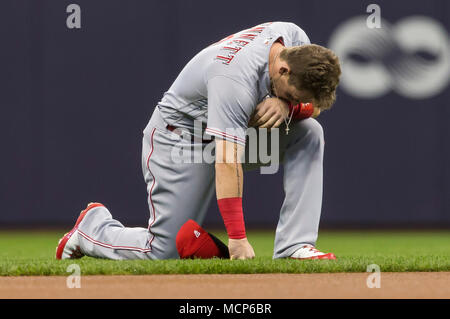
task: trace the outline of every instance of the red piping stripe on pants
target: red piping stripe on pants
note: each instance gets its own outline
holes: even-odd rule
[[[156,214],[151,194],[152,194],[152,191],[155,184],[155,178],[151,171],[149,167],[149,161],[154,149],[153,140],[154,133],[156,129],[157,128],[153,128],[151,136],[151,150],[149,155],[147,159],[147,168],[153,179],[153,182],[149,192],[149,201],[152,207],[153,219],[151,223],[149,222],[148,230],[152,236],[152,237],[149,242],[150,248],[151,251],[152,247],[152,243],[154,239],[155,235],[151,232],[151,227],[154,223],[156,219]]]

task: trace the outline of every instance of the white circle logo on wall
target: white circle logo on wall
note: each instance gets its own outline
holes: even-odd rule
[[[424,99],[437,95],[447,87],[450,77],[450,45],[448,35],[444,27],[437,21],[429,17],[421,16],[410,16],[399,21],[394,25],[389,24],[385,19],[381,20],[381,28],[368,28],[366,24],[367,16],[359,16],[350,19],[338,26],[329,41],[329,47],[337,54],[341,62],[342,72],[340,87],[349,94],[361,98],[375,98],[383,96],[392,90],[401,95],[413,99]]]

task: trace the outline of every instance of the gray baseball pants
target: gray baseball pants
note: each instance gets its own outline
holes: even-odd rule
[[[214,163],[172,163],[173,146],[193,142],[184,140],[180,135],[168,129],[157,108],[156,108],[144,132],[142,155],[142,169],[147,188],[150,213],[148,228],[132,228],[126,227],[112,217],[108,209],[104,207],[97,207],[88,212],[80,224],[77,233],[73,236],[78,236],[81,250],[87,256],[119,260],[130,259],[168,259],[179,258],[175,244],[175,240],[178,230],[188,219],[192,219],[201,225],[203,221],[211,200],[215,193],[215,170]],[[289,134],[285,135],[284,124],[279,129],[279,146],[280,162],[283,168],[283,187],[285,195],[276,231],[273,258],[288,257],[305,243],[315,245],[317,239],[322,201],[323,160],[324,140],[322,126],[312,118],[289,124]],[[261,167],[261,163],[247,164],[243,163],[244,171],[252,170]],[[199,142],[193,152],[202,152],[208,144]]]

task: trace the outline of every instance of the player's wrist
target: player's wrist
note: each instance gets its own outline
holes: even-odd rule
[[[219,210],[222,216],[229,239],[245,239],[246,237],[245,224],[243,214],[242,201],[242,197],[233,197],[231,198],[226,198],[218,199],[218,204]]]
[[[230,238],[228,239],[229,243],[232,242],[248,242],[248,241],[247,237],[243,237],[245,238],[238,238],[240,239],[234,238]]]

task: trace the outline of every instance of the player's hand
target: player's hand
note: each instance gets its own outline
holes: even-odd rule
[[[283,123],[285,118],[289,115],[289,106],[287,102],[282,100],[278,98],[268,98],[263,100],[260,104],[258,104],[249,122],[249,126],[253,127],[266,128],[274,128],[278,127]]]
[[[248,241],[246,237],[242,239],[229,239],[228,244],[230,259],[251,259],[255,257],[255,255],[254,251],[252,247]]]

